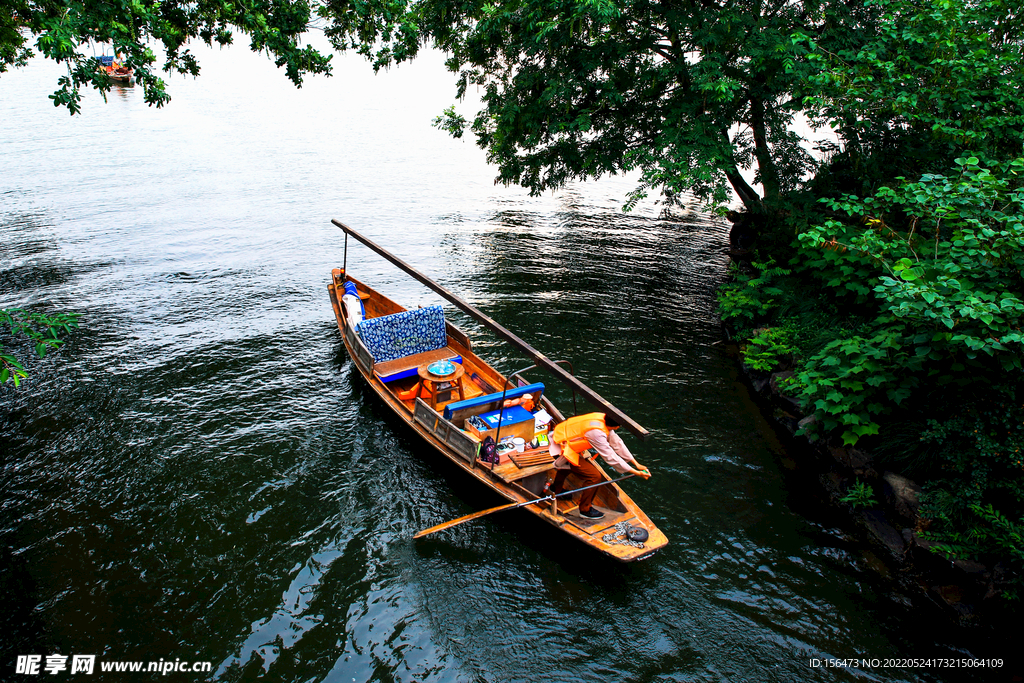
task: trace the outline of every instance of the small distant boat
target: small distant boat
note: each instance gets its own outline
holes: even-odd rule
[[[134,85],[134,70],[123,65],[122,62],[113,56],[105,55],[96,58],[105,70],[108,76],[112,81],[121,85],[131,86]]]
[[[599,520],[581,516],[573,497],[546,498],[543,486],[554,473],[554,457],[549,453],[543,422],[559,423],[565,418],[544,393],[544,384],[527,380],[522,373],[539,367],[570,387],[582,397],[642,440],[649,432],[561,367],[566,361],[552,361],[498,323],[379,246],[338,221],[332,221],[346,233],[345,267],[333,269],[329,291],[338,326],[351,359],[372,389],[421,438],[473,478],[511,502],[502,508],[522,507],[550,525],[609,557],[625,562],[646,559],[669,543],[665,536],[631,498],[593,461],[603,478],[592,506],[604,514]],[[347,239],[350,235],[427,286],[531,357],[536,364],[505,377],[473,352],[470,339],[444,318],[442,306],[431,306],[408,310],[347,273]],[[491,435],[500,447],[502,434],[515,435],[519,445],[497,458],[486,457],[482,446]],[[420,532],[418,536],[492,512],[484,511]],[[572,474],[564,486],[569,494],[580,484]]]

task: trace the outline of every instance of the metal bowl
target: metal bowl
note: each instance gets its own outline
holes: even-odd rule
[[[447,360],[441,360],[428,365],[427,371],[436,376],[445,376],[454,373],[456,369],[454,364]]]

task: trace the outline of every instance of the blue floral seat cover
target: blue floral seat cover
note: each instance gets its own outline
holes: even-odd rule
[[[364,320],[357,325],[356,329],[366,347],[373,356],[376,363],[381,363],[420,353],[444,348],[447,344],[447,336],[442,306],[435,305]]]

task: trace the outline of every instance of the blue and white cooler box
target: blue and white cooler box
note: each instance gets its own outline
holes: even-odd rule
[[[512,406],[501,411],[500,437],[519,437],[528,442],[532,441],[534,437],[534,414],[520,406]],[[499,411],[494,411],[480,414],[479,416],[487,425],[489,429],[485,432],[479,432],[473,428],[480,438],[487,436],[495,437],[499,422]]]

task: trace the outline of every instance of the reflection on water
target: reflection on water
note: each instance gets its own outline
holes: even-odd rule
[[[778,465],[779,444],[752,407],[721,345],[713,294],[727,266],[725,227],[700,213],[662,219],[655,205],[618,211],[631,182],[618,178],[539,198],[493,186],[479,150],[431,130],[429,120],[451,102],[447,79],[435,57],[374,79],[360,63],[342,61],[337,78],[295,90],[262,59],[234,50],[207,54],[201,80],[173,82],[170,108],[150,111],[130,88],[73,120],[48,105],[54,70],[39,62],[5,77],[1,89],[0,304],[79,310],[84,324],[60,353],[32,365],[33,379],[20,391],[0,388],[0,542],[2,582],[10,597],[3,638],[4,667],[19,653],[89,653],[111,660],[188,659],[214,662],[215,679],[308,681],[539,680],[880,680],[883,674],[809,669],[810,656],[958,656],[963,635],[904,628],[931,617],[873,575],[840,531],[803,514]],[[328,223],[337,217],[394,250],[551,356],[571,360],[578,375],[652,431],[654,438],[634,449],[656,476],[627,488],[673,542],[654,559],[636,566],[611,565],[570,544],[525,514],[507,513],[413,543],[418,529],[495,504],[493,498],[416,441],[373,396],[345,356],[325,292],[331,268],[342,263],[341,234]],[[439,299],[363,248],[351,247],[350,270],[408,306]],[[476,338],[479,352],[507,372],[527,363],[459,312],[447,311]],[[938,680],[936,672],[889,670],[884,680]],[[571,395],[555,386],[560,405],[571,406]]]

